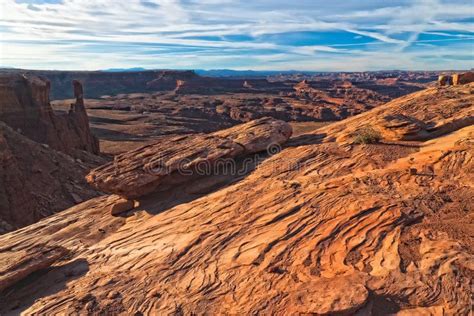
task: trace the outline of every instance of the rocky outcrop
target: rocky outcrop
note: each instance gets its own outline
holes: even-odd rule
[[[438,84],[439,86],[460,85],[467,84],[473,82],[474,82],[474,72],[468,72],[464,73],[455,73],[451,75],[440,75],[438,78]]]
[[[212,135],[224,138],[229,139],[243,147],[244,151],[243,154],[246,155],[261,152],[269,149],[269,146],[279,146],[285,143],[289,139],[292,134],[292,128],[288,123],[271,118],[266,117],[249,122],[245,124],[237,125],[231,128],[213,133]]]
[[[438,80],[438,85],[441,86],[451,85],[452,84],[451,77],[446,75],[439,75]]]
[[[16,254],[46,242],[72,250],[70,255],[55,262],[54,268],[12,285],[0,295],[0,314],[186,314],[285,315],[318,314],[383,315],[422,315],[427,314],[468,315],[472,307],[472,282],[474,255],[473,231],[474,127],[453,128],[448,135],[432,137],[429,141],[363,145],[354,145],[342,137],[364,125],[390,115],[402,122],[414,117],[428,126],[440,125],[464,108],[474,108],[469,85],[461,85],[443,89],[433,88],[405,97],[353,118],[326,126],[300,138],[298,148],[291,145],[259,164],[253,172],[209,194],[176,203],[174,194],[149,195],[128,218],[109,215],[110,197],[98,197],[18,231],[0,237],[0,261],[15,260]],[[78,260],[85,266],[78,269]],[[44,291],[53,286],[55,291]]]
[[[245,91],[249,89],[244,87],[244,80],[234,79],[212,78],[206,77],[198,77],[188,80],[178,80],[174,92],[177,94],[211,94],[227,92],[241,92]]]
[[[474,95],[471,91],[474,87],[474,83],[460,86],[451,86],[441,89],[436,87],[428,89],[420,93],[421,97],[414,97],[415,93],[392,101],[371,111],[346,120],[340,125],[335,123],[329,127],[327,132],[342,142],[352,143],[358,131],[365,127],[369,126],[380,133],[382,141],[425,141],[474,124]],[[337,130],[342,125],[343,129]]]
[[[230,159],[255,153],[269,149],[275,150],[291,136],[291,126],[287,123],[270,118],[264,118],[211,134],[197,134],[169,137],[160,142],[142,147],[115,157],[113,162],[92,170],[87,176],[87,180],[92,186],[101,191],[120,195],[129,198],[134,198],[148,194],[155,191],[168,189],[172,186],[188,181],[196,177],[208,175],[218,164]]]
[[[129,200],[126,199],[121,197],[117,197],[111,196],[110,199],[112,202],[110,206],[110,214],[113,215],[118,215],[125,212],[132,210],[138,203],[137,201]]]
[[[401,114],[397,114],[393,115],[387,115],[382,118],[377,125],[382,132],[382,138],[386,140],[420,140],[424,139],[429,138],[429,134],[427,130],[427,126],[424,122],[414,118]]]
[[[36,245],[30,249],[22,251],[14,252],[7,258],[0,258],[0,292],[35,272],[49,267],[56,261],[67,254],[68,252],[65,248],[59,247],[53,247],[45,245]]]
[[[18,132],[39,143],[46,144],[57,150],[74,155],[76,150],[81,150],[96,154],[99,153],[99,147],[98,140],[90,133],[88,117],[84,105],[82,86],[78,81],[74,81],[74,92],[76,99],[67,114],[58,114],[53,112],[49,100],[50,85],[49,81],[33,76],[16,74],[0,76],[0,121],[4,122]]]
[[[90,169],[106,162],[102,158],[86,153],[76,160],[67,155],[52,149],[46,144],[39,144],[18,133],[0,121],[0,234],[31,224],[43,218],[76,204],[80,203],[98,195],[96,191],[92,190],[87,184],[84,177]]]
[[[171,91],[178,88],[180,82],[184,82],[196,80],[199,80],[200,77],[192,71],[163,71],[158,73],[156,78],[147,82],[146,83],[146,90],[157,91]]]
[[[324,121],[329,121],[340,120],[350,116],[355,115],[382,104],[391,99],[372,90],[357,87],[349,81],[334,82],[329,84],[326,82],[317,81],[311,82],[306,79],[293,86],[295,91],[292,95],[301,100],[312,105],[312,113],[308,116]]]
[[[203,77],[197,77],[186,80],[178,80],[173,93],[184,95],[183,94],[205,94],[234,93],[257,93],[261,92],[272,93],[291,90],[288,86],[283,83],[271,82],[265,79],[239,79]]]
[[[130,72],[85,71],[46,71],[24,70],[0,70],[0,73],[6,74],[18,73],[25,74],[30,77],[35,76],[45,78],[49,80],[51,84],[51,100],[66,99],[71,99],[73,95],[70,89],[70,83],[74,80],[80,81],[83,85],[87,93],[87,98],[99,98],[106,95],[114,95],[126,93],[135,93],[155,91],[172,91],[176,86],[176,80],[187,80],[199,76],[192,71],[157,70]]]
[[[452,77],[452,84],[454,85],[458,85],[467,84],[473,82],[474,82],[474,72],[465,72],[467,73],[453,74]]]

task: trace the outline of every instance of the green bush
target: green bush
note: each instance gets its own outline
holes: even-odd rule
[[[354,143],[359,144],[373,144],[378,143],[382,140],[381,134],[370,126],[364,126],[357,131],[354,138]]]

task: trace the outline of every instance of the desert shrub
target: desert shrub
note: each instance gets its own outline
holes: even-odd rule
[[[374,144],[380,142],[382,138],[380,133],[374,129],[370,126],[366,125],[358,130],[355,135],[354,139],[354,143],[359,144]]]

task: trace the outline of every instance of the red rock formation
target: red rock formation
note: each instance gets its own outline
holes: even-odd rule
[[[458,74],[453,74],[452,77],[452,84],[455,85],[468,84],[466,83],[474,82],[474,72],[468,72],[464,73]]]
[[[13,252],[11,259],[5,262],[0,261],[0,291],[39,270],[48,268],[56,261],[60,258],[65,256],[68,252],[65,248],[59,247],[54,247],[43,245],[36,245],[36,246],[26,251]]]
[[[150,90],[157,91],[165,91],[163,90],[172,91],[173,89],[177,89],[182,83],[189,81],[197,80],[201,78],[192,71],[182,71],[184,72],[176,71],[164,71],[157,74],[157,78],[147,82],[145,87]]]
[[[81,163],[67,155],[52,149],[46,144],[41,145],[18,133],[2,122],[0,122],[0,234],[31,224],[45,217],[78,203],[80,203],[97,195],[96,191],[90,188],[85,181],[84,177],[90,168],[106,162],[97,156],[84,154]]]
[[[474,72],[467,72],[463,73],[455,73],[451,75],[440,75],[438,78],[438,85],[441,86],[458,85],[467,84],[473,82],[474,82]]]
[[[166,207],[167,200],[175,201],[175,193],[148,196],[128,219],[110,215],[110,205],[120,200],[116,196],[95,198],[19,231],[0,236],[0,263],[21,259],[35,245],[51,244],[72,250],[70,255],[57,260],[51,268],[33,278],[25,278],[0,294],[0,314],[134,314],[185,315],[189,314],[274,315],[328,314],[371,315],[469,315],[472,308],[474,257],[473,229],[474,127],[453,124],[448,135],[430,134],[428,141],[364,145],[354,145],[348,137],[361,126],[389,117],[395,134],[398,126],[420,121],[429,126],[441,126],[461,109],[474,107],[473,84],[442,89],[433,88],[394,101],[361,115],[323,127],[300,138],[298,148],[292,145],[261,163],[252,173],[213,193]],[[15,282],[22,278],[21,268],[11,264],[7,270],[0,265],[0,276],[5,269]],[[401,135],[406,135],[407,129],[399,128]],[[35,251],[29,257],[34,261]],[[55,285],[55,291],[46,291]]]
[[[450,85],[451,83],[451,77],[446,75],[439,75],[438,80],[438,84],[439,86],[443,86]]]
[[[49,102],[50,82],[38,77],[17,74],[0,76],[0,119],[17,131],[37,142],[47,144],[53,148],[74,155],[75,150],[84,150],[95,154],[99,153],[99,147],[98,140],[90,133],[89,122],[84,105],[82,87],[79,82],[74,81],[74,91],[76,99],[68,114],[58,114],[54,113]]]
[[[270,118],[264,118],[211,134],[192,134],[167,138],[160,142],[142,147],[115,157],[114,161],[93,170],[87,176],[87,181],[94,187],[103,192],[114,193],[129,198],[136,198],[160,190],[165,190],[175,185],[187,182],[198,176],[204,176],[210,174],[200,174],[199,169],[211,167],[213,171],[215,165],[220,161],[267,150],[267,146],[279,146],[288,140],[292,133],[291,126],[287,123]]]

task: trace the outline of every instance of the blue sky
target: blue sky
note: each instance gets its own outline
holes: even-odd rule
[[[412,1],[390,0],[329,1],[309,0],[127,0],[0,0],[0,66],[5,66],[35,69],[56,69],[87,70],[136,67],[186,69],[216,69],[220,68],[266,70],[352,71],[395,69],[423,69],[430,70],[474,68],[474,0],[416,0]]]

